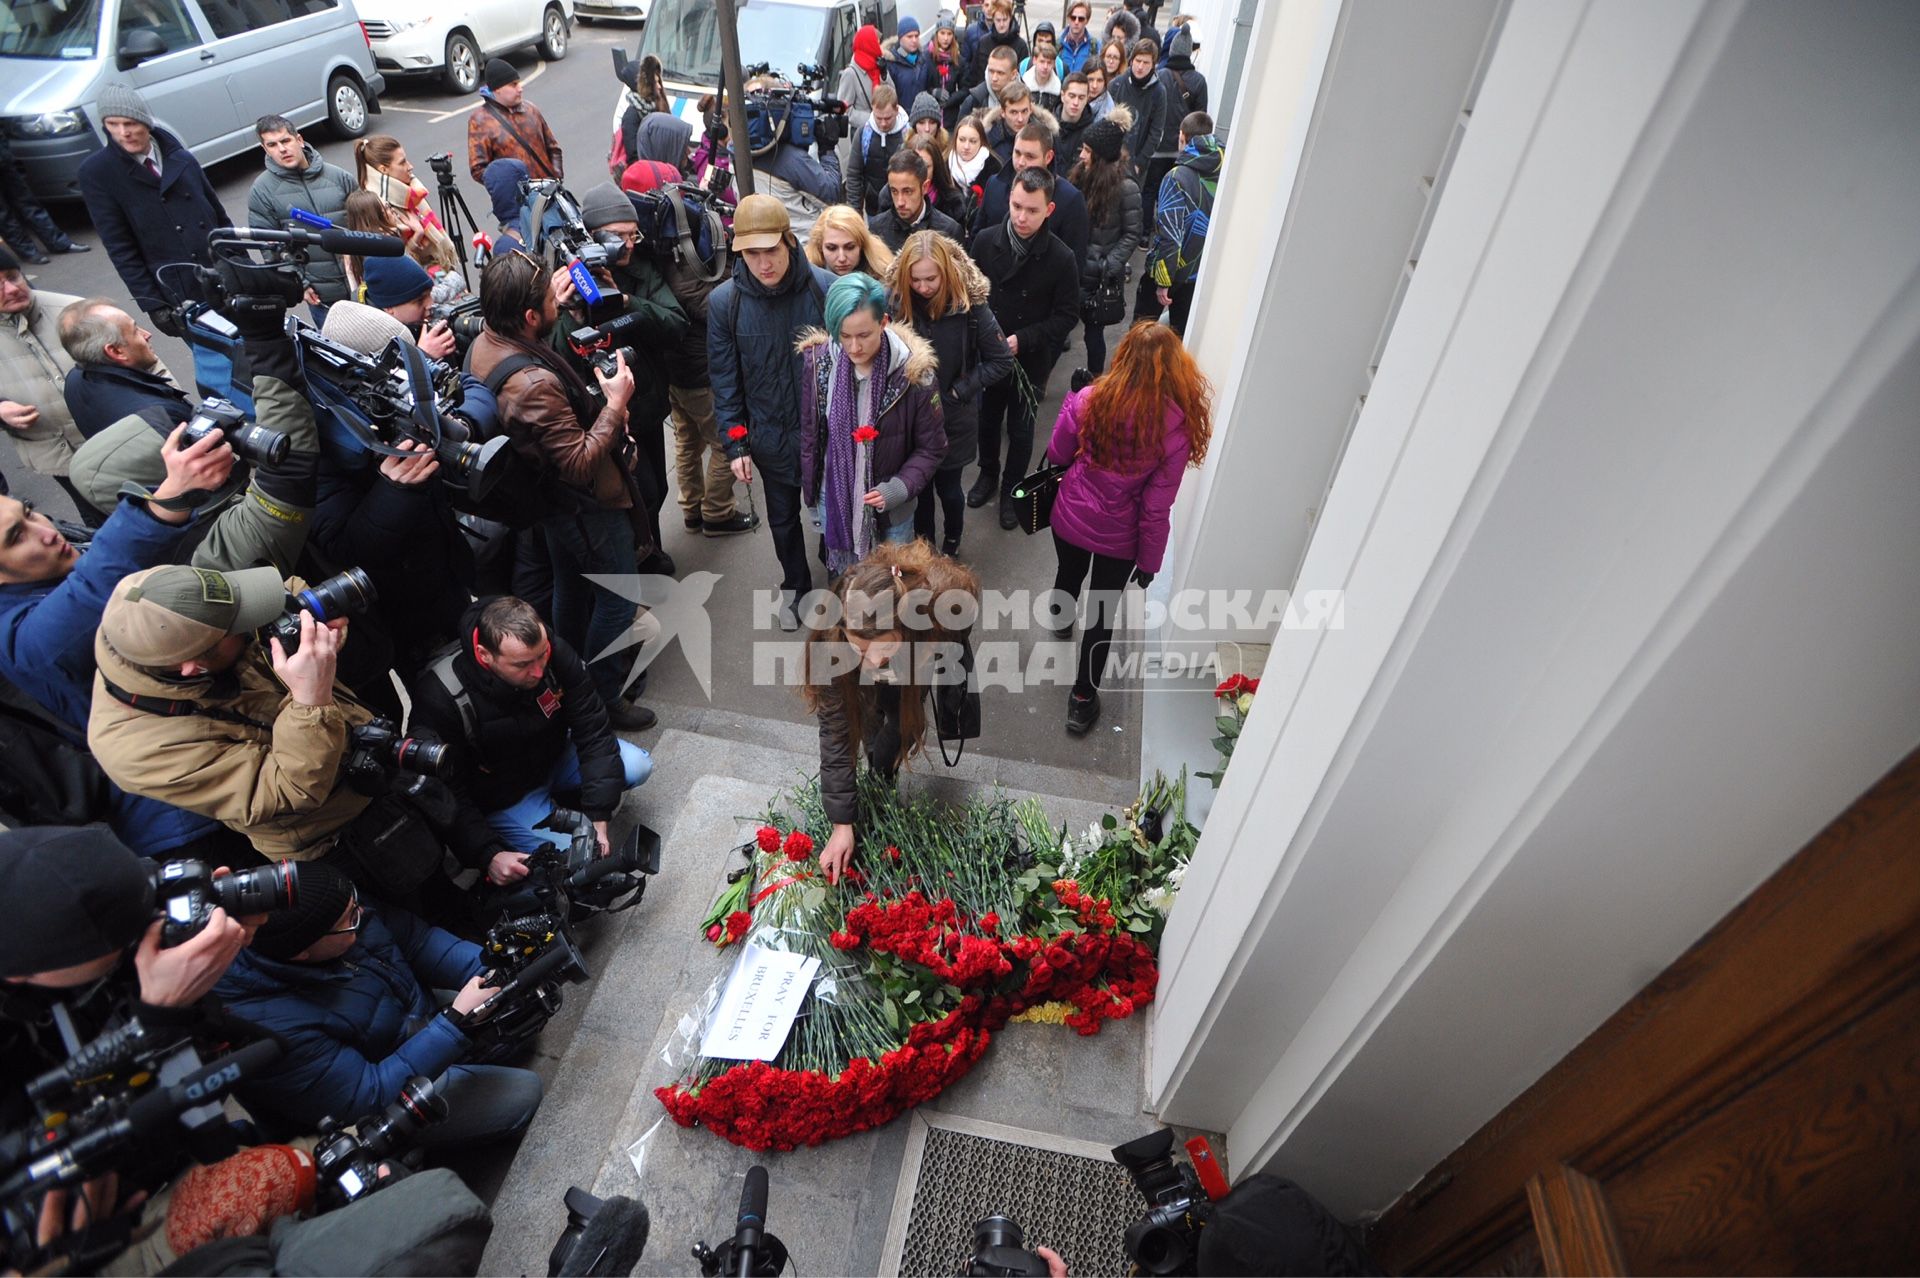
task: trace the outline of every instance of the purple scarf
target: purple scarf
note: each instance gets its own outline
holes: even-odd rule
[[[827,447],[821,503],[828,572],[835,577],[865,557],[874,544],[874,512],[862,500],[873,485],[871,444],[860,450],[852,439],[855,427],[877,423],[857,421],[857,377],[850,359],[836,342],[833,349],[827,408]],[[869,415],[878,416],[892,356],[892,341],[884,336],[869,372]]]

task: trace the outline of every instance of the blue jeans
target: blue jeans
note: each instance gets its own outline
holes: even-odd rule
[[[890,524],[882,523],[880,530],[882,544],[908,544],[916,538],[913,518],[909,518],[900,522]]]
[[[585,574],[635,574],[636,548],[628,511],[603,509],[552,518],[541,524],[553,566],[553,630],[587,662],[597,691],[610,708],[618,701],[632,652],[613,653],[603,662],[593,658],[629,630],[638,611],[636,602],[586,580]]]
[[[448,1150],[488,1142],[516,1135],[527,1127],[543,1099],[543,1087],[539,1075],[528,1069],[486,1064],[465,1064],[449,1067],[436,1081],[436,1090],[448,1101],[448,1117],[423,1129],[415,1139],[422,1148]]]
[[[491,828],[516,851],[533,851],[543,843],[562,848],[568,847],[568,837],[561,832],[535,829],[535,824],[545,819],[555,807],[554,793],[576,798],[581,785],[579,762],[575,749],[570,745],[551,772],[548,784],[522,796],[508,807],[485,814]],[[620,738],[618,744],[625,773],[624,784],[630,790],[645,782],[651,773],[652,763],[649,753],[639,746]]]

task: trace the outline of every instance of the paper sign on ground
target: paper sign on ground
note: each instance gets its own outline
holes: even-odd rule
[[[749,943],[744,946],[713,1013],[708,1017],[699,1053],[712,1058],[770,1061],[780,1052],[819,965],[819,959],[766,948]]]

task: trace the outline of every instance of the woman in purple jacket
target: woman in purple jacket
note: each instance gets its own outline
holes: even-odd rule
[[[856,272],[840,277],[827,292],[824,307],[826,330],[805,329],[796,345],[804,361],[800,397],[801,489],[806,501],[819,509],[829,577],[837,578],[878,544],[911,542],[916,502],[945,456],[947,445],[937,384],[937,358],[930,344],[903,325],[888,325],[885,288],[868,274]]]
[[[1051,518],[1058,563],[1054,589],[1077,605],[1083,584],[1091,571],[1091,597],[1067,714],[1067,731],[1079,735],[1088,731],[1099,716],[1098,688],[1110,645],[1113,621],[1128,580],[1146,587],[1160,568],[1168,539],[1170,511],[1185,469],[1203,461],[1211,438],[1212,389],[1172,329],[1144,323],[1135,325],[1120,342],[1107,375],[1066,398],[1047,449],[1050,464],[1071,464],[1061,483]],[[1054,636],[1071,637],[1072,612]]]

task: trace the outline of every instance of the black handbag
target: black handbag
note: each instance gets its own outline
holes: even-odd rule
[[[934,684],[932,698],[936,735],[946,767],[955,767],[964,753],[965,741],[981,736],[981,700],[974,674],[974,656],[970,639],[962,637],[961,665],[964,679]],[[946,745],[950,739],[957,741],[958,749],[949,757]]]
[[[1028,534],[1036,533],[1050,526],[1053,509],[1061,482],[1071,463],[1041,468],[1021,479],[1012,490],[1011,495],[1020,527]]]
[[[1106,281],[1097,289],[1083,293],[1081,307],[1081,318],[1087,323],[1099,327],[1109,326],[1122,320],[1125,314],[1126,304],[1124,281]]]

